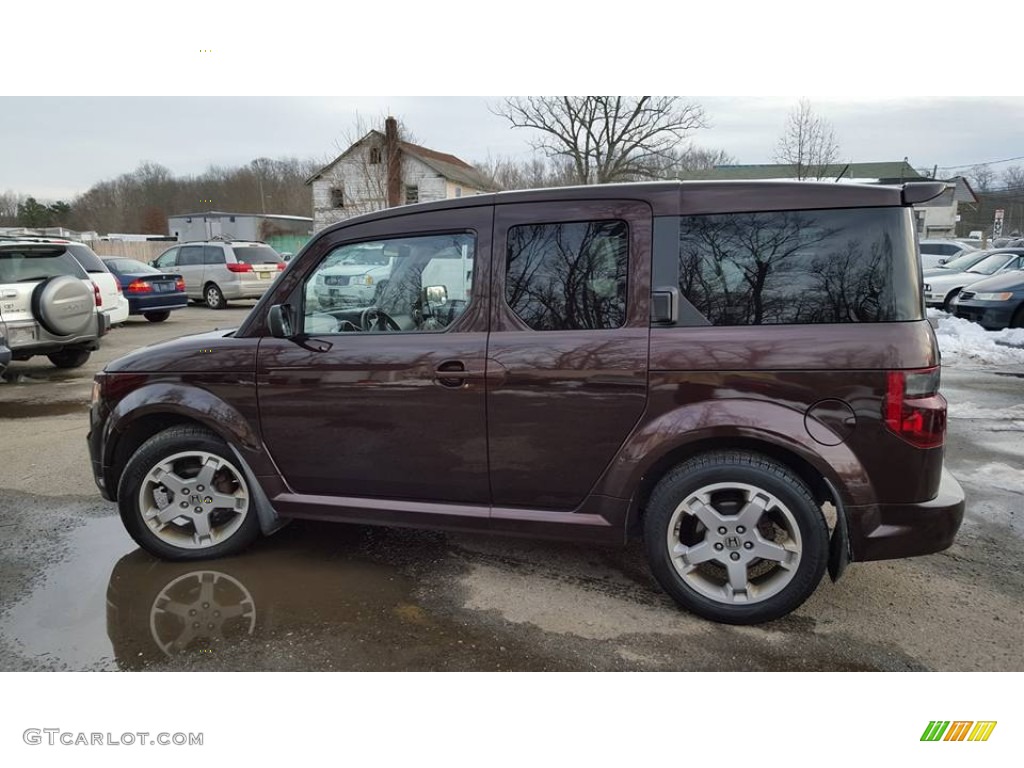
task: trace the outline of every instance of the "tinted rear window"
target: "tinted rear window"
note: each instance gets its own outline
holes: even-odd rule
[[[0,283],[30,282],[63,275],[69,275],[79,278],[89,277],[80,263],[61,246],[57,248],[28,249],[16,251],[8,250],[0,250]]]
[[[732,214],[680,217],[679,290],[712,325],[742,325],[914,321],[923,317],[920,281],[910,209],[892,207]]]
[[[102,261],[88,246],[78,244],[71,244],[66,247],[89,273],[101,273],[109,271]]]
[[[104,261],[111,271],[120,274],[162,274],[159,270],[148,264],[132,259],[109,259]]]
[[[283,263],[283,259],[280,256],[274,249],[268,246],[233,246],[232,250],[238,262],[253,264]]]

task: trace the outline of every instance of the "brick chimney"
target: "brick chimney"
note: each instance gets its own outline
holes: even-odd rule
[[[401,163],[397,120],[390,115],[385,122],[385,153],[387,165],[387,207],[395,207],[401,204],[401,188],[402,184]]]

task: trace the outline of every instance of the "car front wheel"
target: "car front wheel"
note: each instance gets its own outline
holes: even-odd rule
[[[259,524],[250,488],[229,447],[216,435],[198,426],[179,426],[160,432],[142,445],[127,463],[119,485],[118,500],[120,515],[128,532],[139,545],[156,556],[172,560],[196,560],[234,554],[246,548],[259,535]]]
[[[828,556],[828,529],[822,514],[807,486],[787,467],[754,453],[728,451],[710,453],[691,458],[668,473],[656,486],[649,501],[644,520],[645,547],[651,569],[661,586],[684,608],[702,617],[729,624],[750,624],[773,620],[789,613],[803,603],[817,587],[826,568]]]

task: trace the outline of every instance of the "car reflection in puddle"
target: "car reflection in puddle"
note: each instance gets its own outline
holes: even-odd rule
[[[301,548],[282,546],[283,533],[274,546],[235,558],[188,563],[162,562],[138,549],[120,559],[114,567],[107,590],[107,630],[119,668],[140,669],[152,666],[178,666],[189,657],[208,655],[229,656],[238,644],[277,639],[293,633],[314,632],[330,627],[332,632],[381,632],[381,626],[398,621],[410,612],[410,584],[388,565],[361,560],[344,546],[330,552],[313,544],[307,534],[299,537]]]

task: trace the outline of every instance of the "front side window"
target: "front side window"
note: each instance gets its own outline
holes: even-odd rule
[[[505,301],[519,319],[535,331],[616,329],[625,323],[628,258],[628,227],[624,221],[581,222],[536,224],[511,227],[508,232],[505,289]]]
[[[176,260],[179,249],[178,248],[174,248],[160,255],[155,263],[156,268],[169,268],[176,265]]]
[[[680,218],[679,287],[682,294],[713,326],[901,321],[921,319],[922,313],[912,220],[902,208],[866,208],[689,216]]]
[[[304,328],[306,333],[317,334],[352,332],[417,332],[445,330],[461,316],[471,301],[476,240],[474,235],[464,232],[373,241],[343,245],[330,252],[307,280],[304,291]]]

